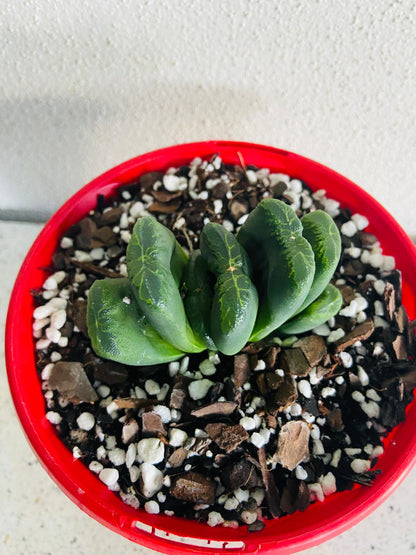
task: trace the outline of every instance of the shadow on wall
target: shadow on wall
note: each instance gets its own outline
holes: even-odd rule
[[[262,142],[263,137],[255,137],[250,132],[253,128],[253,118],[264,117],[267,123],[271,115],[264,112],[265,103],[255,91],[225,89],[217,90],[178,83],[153,83],[146,86],[141,85],[134,94],[130,91],[128,97],[110,95],[104,99],[83,97],[20,99],[6,101],[0,104],[0,185],[1,192],[0,218],[39,221],[45,220],[72,194],[92,178],[113,166],[146,151],[176,143],[215,138],[257,140]]]

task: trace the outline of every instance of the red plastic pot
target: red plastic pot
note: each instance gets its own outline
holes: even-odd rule
[[[11,392],[19,418],[30,443],[46,470],[64,492],[82,509],[104,525],[135,542],[165,553],[291,553],[314,546],[346,530],[357,523],[383,502],[402,481],[416,461],[416,401],[409,405],[406,422],[395,429],[385,441],[385,452],[377,465],[382,471],[372,487],[357,487],[353,490],[332,495],[322,503],[316,502],[304,512],[267,522],[263,531],[249,534],[244,526],[240,529],[216,528],[178,518],[150,514],[127,506],[78,460],[74,460],[71,452],[64,446],[45,416],[44,400],[35,366],[32,326],[33,303],[30,290],[41,286],[46,276],[44,268],[50,265],[52,255],[63,232],[95,207],[97,194],[110,196],[119,185],[131,182],[143,173],[185,164],[197,156],[208,157],[218,152],[225,162],[253,164],[302,179],[314,189],[326,189],[328,196],[337,200],[344,206],[367,217],[371,223],[370,229],[380,240],[384,253],[395,256],[397,266],[403,273],[403,301],[411,318],[416,317],[416,248],[401,228],[384,208],[364,191],[344,177],[317,163],[301,156],[271,147],[235,142],[211,141],[169,147],[140,156],[124,163],[96,178],[67,201],[47,223],[29,252],[19,272],[10,302],[6,328],[6,361]]]

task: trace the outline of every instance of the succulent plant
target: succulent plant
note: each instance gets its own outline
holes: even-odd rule
[[[330,216],[319,210],[306,215],[300,220],[291,207],[276,199],[263,199],[251,213],[236,236],[216,223],[209,223],[201,230],[200,247],[189,258],[176,240],[173,233],[151,216],[141,217],[135,224],[126,254],[128,278],[96,280],[90,289],[87,314],[88,330],[94,351],[104,358],[136,366],[157,364],[178,359],[186,352],[194,353],[209,349],[232,355],[240,351],[248,341],[258,341],[272,334],[277,335],[304,333],[325,322],[339,311],[343,302],[339,290],[330,283],[341,253],[341,242],[338,230]]]

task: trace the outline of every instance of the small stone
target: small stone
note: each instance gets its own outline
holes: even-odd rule
[[[104,468],[99,474],[99,476],[100,480],[108,486],[112,486],[115,485],[119,478],[119,472],[117,469],[113,468]]]
[[[154,496],[158,491],[160,491],[163,485],[163,474],[160,470],[150,463],[145,462],[140,465],[140,488],[142,493],[146,498],[150,498]],[[130,471],[131,469],[135,467],[131,467]]]
[[[94,415],[88,412],[84,412],[80,414],[80,415],[77,419],[77,424],[80,429],[87,431],[91,430],[94,426],[95,424],[95,420]]]
[[[165,447],[161,440],[157,438],[147,438],[140,440],[137,444],[137,457],[140,462],[149,463],[153,465],[157,464],[163,461],[165,451]]]

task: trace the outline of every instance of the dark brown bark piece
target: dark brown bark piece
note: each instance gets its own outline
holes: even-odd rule
[[[396,307],[395,294],[395,290],[393,286],[390,282],[386,282],[386,285],[383,297],[384,297],[384,301],[386,309],[387,314],[390,320],[393,320]]]
[[[127,367],[121,364],[113,362],[105,361],[104,363],[98,364],[94,367],[94,378],[98,380],[107,385],[111,385],[123,383],[127,380],[129,375],[129,371]]]
[[[170,204],[163,203],[156,201],[153,204],[148,207],[148,211],[151,213],[156,213],[171,214],[177,211],[179,207],[181,204],[181,200],[176,200],[169,203]]]
[[[104,211],[102,214],[98,214],[96,218],[96,222],[98,226],[109,226],[114,225],[118,223],[123,212],[122,208],[117,207],[113,207],[108,210]]]
[[[351,286],[347,285],[342,285],[338,287],[338,288],[341,293],[343,300],[344,305],[348,305],[352,302],[351,301],[355,299],[355,294],[354,290]]]
[[[293,347],[301,349],[310,366],[314,367],[320,362],[327,352],[326,345],[324,340],[321,336],[315,335],[310,335],[300,339],[294,343]]]
[[[268,399],[268,403],[270,412],[274,412],[275,410],[282,411],[292,405],[296,400],[298,396],[297,388],[293,378],[293,376],[286,374],[283,381],[279,387]]]
[[[174,451],[170,456],[167,461],[170,465],[173,468],[177,468],[181,466],[187,457],[188,453],[188,451],[182,447],[180,447]]]
[[[309,450],[309,445],[310,429],[306,422],[300,421],[290,421],[283,426],[279,431],[277,451],[274,457],[276,461],[284,467],[290,470],[294,470],[299,463],[306,461],[308,461],[310,457]]]
[[[79,268],[85,272],[99,277],[120,278],[124,277],[123,275],[109,268],[99,266],[91,262],[83,262],[79,261],[74,258],[69,259],[70,264],[74,266]]]
[[[237,403],[230,401],[217,401],[219,402],[212,403],[199,408],[192,411],[191,415],[198,418],[210,416],[215,415],[227,415],[232,414],[237,407]]]
[[[230,425],[223,423],[210,423],[205,428],[205,430],[214,442],[223,450],[227,453],[231,452],[235,449],[244,441],[249,437],[248,432],[240,425]]]
[[[256,484],[257,480],[257,475],[254,467],[247,459],[241,459],[226,465],[221,469],[220,476],[223,484],[227,491],[233,491],[242,486],[249,488]]]
[[[98,396],[94,388],[93,388],[81,363],[77,362],[70,362],[58,361],[52,369],[48,382],[50,388],[58,390],[63,398],[74,404],[78,404],[82,402],[92,403],[98,400]]]
[[[230,212],[236,222],[241,216],[242,216],[248,213],[248,205],[247,203],[240,200],[234,199],[229,202],[228,208],[229,207]]]
[[[397,360],[407,360],[408,356],[406,346],[406,338],[402,335],[398,335],[395,339],[392,343],[392,344]]]
[[[342,410],[339,408],[335,408],[329,411],[325,406],[325,410],[321,410],[326,416],[327,421],[329,426],[333,431],[338,432],[342,431],[344,429],[344,425],[342,417]]]
[[[151,194],[156,200],[162,203],[168,203],[182,196],[183,192],[181,191],[170,192],[163,190],[153,190]]]
[[[72,305],[72,318],[74,323],[78,328],[84,335],[88,336],[87,319],[87,302],[85,299],[77,298]]]
[[[374,322],[370,317],[362,323],[358,325],[350,332],[338,340],[334,344],[336,353],[342,352],[348,347],[352,345],[358,341],[363,341],[369,338],[373,332],[375,328]]]
[[[243,384],[247,382],[250,374],[249,356],[245,353],[234,356],[234,372],[233,379],[235,387],[238,388],[243,386]]]
[[[284,380],[284,376],[281,376],[273,372],[267,372],[263,375],[265,375],[265,379],[268,387],[268,390],[277,390],[283,382]]]
[[[212,505],[215,501],[215,494],[216,486],[215,482],[202,474],[192,471],[190,471],[173,479],[173,483],[169,490],[170,495],[180,500],[196,503],[202,503]]]
[[[268,348],[262,356],[261,358],[264,360],[267,369],[272,370],[274,369],[276,364],[277,356],[281,350],[281,348],[276,346],[273,346]]]
[[[401,333],[405,333],[409,323],[407,312],[404,306],[402,305],[398,307],[398,308],[395,312],[394,317],[398,330]]]
[[[282,512],[280,508],[280,494],[276,485],[273,474],[267,469],[265,449],[261,447],[258,451],[258,457],[267,500],[270,512],[274,518],[281,516]]]
[[[167,435],[166,429],[159,414],[149,411],[142,414],[142,431],[145,435],[146,433],[153,434],[161,434],[165,436]]]
[[[308,375],[312,368],[306,357],[303,352],[300,348],[291,348],[282,350],[279,357],[279,363],[280,367],[290,374],[298,376],[304,376]]]

